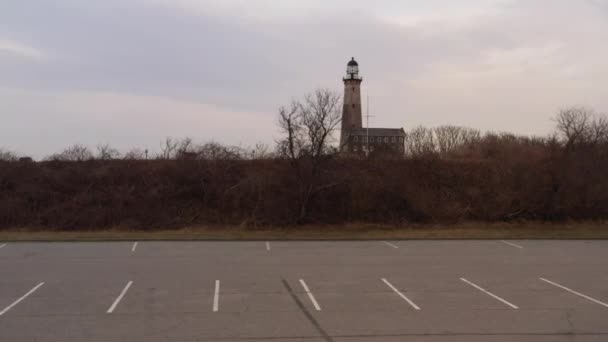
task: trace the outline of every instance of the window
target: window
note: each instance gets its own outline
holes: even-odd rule
[[[391,138],[391,143],[395,143],[396,142],[396,138],[394,137]]]
[[[359,141],[358,137],[359,138],[358,136],[354,136],[354,141],[357,142]]]
[[[367,137],[366,135],[364,138],[363,136],[363,142],[366,143],[367,143],[368,138]]]
[[[387,143],[389,142],[389,138],[388,137],[384,137],[384,142]]]
[[[373,143],[374,141],[374,137],[370,137],[369,140],[369,141]]]

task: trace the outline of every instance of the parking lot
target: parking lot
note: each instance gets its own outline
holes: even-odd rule
[[[0,341],[354,341],[493,342],[504,341],[608,341],[608,241],[468,241],[323,241],[175,242],[0,243]]]

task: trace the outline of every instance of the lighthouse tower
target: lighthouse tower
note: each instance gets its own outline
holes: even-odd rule
[[[359,75],[359,66],[353,57],[347,66],[347,74],[343,79],[345,87],[343,102],[342,124],[340,142],[340,152],[346,156],[359,156],[363,157],[379,153],[383,154],[388,153],[392,153],[398,155],[402,155],[405,150],[405,139],[406,135],[403,128],[380,128],[362,127],[361,84],[363,80]]]
[[[363,80],[359,75],[359,67],[353,56],[347,65],[347,74],[343,79],[345,87],[343,101],[343,108],[341,132],[340,144],[341,148],[347,144],[350,131],[362,128],[362,113],[361,90],[361,84]]]

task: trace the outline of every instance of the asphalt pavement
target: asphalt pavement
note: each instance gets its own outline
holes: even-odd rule
[[[567,342],[608,341],[608,241],[503,241],[499,240],[435,241],[339,241],[147,242],[35,243],[0,242],[0,341],[18,342],[27,341],[63,342],[70,341],[341,341],[504,342],[508,341]]]

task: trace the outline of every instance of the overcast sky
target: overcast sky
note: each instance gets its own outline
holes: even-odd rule
[[[276,137],[276,108],[320,86],[342,91],[342,78],[351,55],[357,57],[364,80],[363,92],[371,97],[371,126],[412,128],[416,126],[461,125],[487,130],[544,135],[553,129],[552,117],[559,108],[572,105],[585,105],[608,112],[608,0],[197,0],[115,0],[93,1],[71,0],[0,0],[0,146],[39,158],[78,142],[92,147],[107,142],[124,151],[133,146],[157,151],[160,140],[167,136],[191,137],[200,142],[212,140],[231,145],[251,146],[258,142],[272,143]]]

